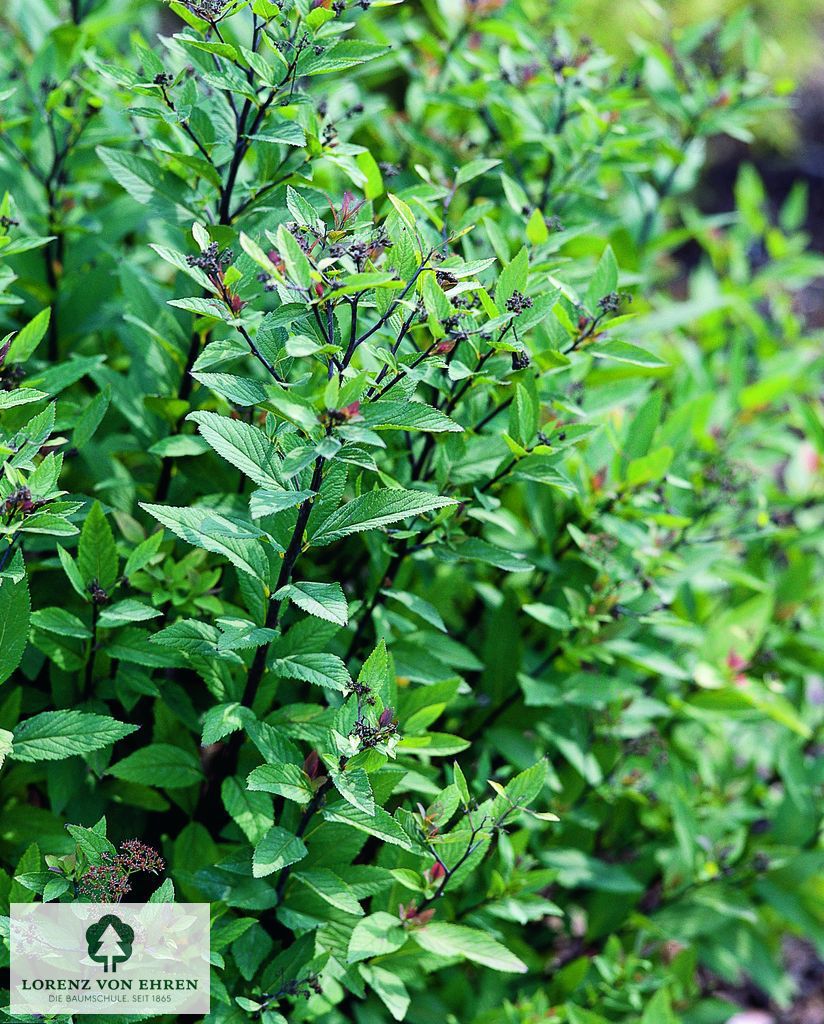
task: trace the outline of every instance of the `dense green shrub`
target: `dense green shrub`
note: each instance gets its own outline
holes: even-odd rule
[[[166,8],[117,0],[30,0],[10,5],[2,67],[2,319],[0,414],[3,453],[0,621],[0,901],[156,898],[212,902],[214,1021],[615,1022],[714,1024],[732,1012],[714,988],[749,976],[779,1005],[793,999],[780,937],[796,931],[824,951],[821,828],[821,461],[824,456],[820,336],[804,323],[805,290],[823,263],[805,250],[803,191],[773,205],[751,166],[740,170],[734,215],[704,216],[691,199],[711,137],[744,139],[772,100],[751,18],[692,26],[668,43],[646,43],[626,65],[579,38],[584,26],[541,0],[445,0],[435,3],[186,0]],[[122,842],[137,838],[164,857],[167,877],[126,874]]]

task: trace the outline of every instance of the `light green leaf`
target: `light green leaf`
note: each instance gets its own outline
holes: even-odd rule
[[[91,629],[77,617],[63,608],[57,607],[47,607],[34,612],[31,617],[31,626],[64,636],[85,639],[91,636]]]
[[[253,720],[254,716],[249,708],[244,707],[235,701],[227,704],[221,704],[211,708],[206,712],[203,718],[201,745],[206,746],[217,742],[226,736],[244,727],[247,720]]]
[[[42,310],[20,330],[13,340],[6,356],[6,361],[11,364],[25,362],[33,353],[44,336],[49,325],[51,317],[51,309],[47,308]]]
[[[432,922],[424,927],[411,930],[410,935],[423,949],[440,956],[464,958],[501,972],[512,973],[526,973],[528,969],[525,963],[485,932],[461,925],[438,922]]]
[[[348,961],[352,963],[391,953],[401,948],[406,943],[408,935],[397,916],[381,911],[370,915],[355,925],[350,938],[348,949]]]
[[[510,263],[500,273],[495,291],[495,303],[503,313],[507,301],[516,290],[522,292],[526,290],[529,268],[529,259],[526,247],[522,247]]]
[[[565,631],[571,629],[572,623],[567,613],[561,609],[541,603],[531,603],[523,606],[523,611],[542,624],[556,630]]]
[[[193,371],[191,375],[200,383],[214,391],[231,403],[244,407],[261,405],[267,401],[268,397],[266,386],[259,381],[251,378],[220,372],[203,372]]]
[[[669,365],[650,352],[638,346],[614,339],[591,349],[592,355],[598,358],[650,368],[662,368]]]
[[[279,225],[277,232],[277,242],[279,254],[284,261],[289,278],[303,289],[309,289],[312,279],[312,268],[306,255],[300,247],[296,240],[284,225]]]

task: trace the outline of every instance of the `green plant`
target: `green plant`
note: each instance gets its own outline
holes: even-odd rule
[[[123,862],[138,835],[143,866],[168,873],[153,898],[212,902],[213,1019],[545,1022],[724,1022],[731,1012],[706,979],[733,986],[744,971],[784,1005],[794,993],[781,961],[781,933],[802,932],[824,949],[817,809],[821,592],[817,577],[824,425],[819,397],[820,338],[799,313],[799,296],[823,266],[805,247],[801,190],[772,212],[755,170],[741,169],[735,216],[706,217],[689,201],[711,137],[741,137],[774,105],[746,20],[698,26],[670,50],[650,42],[624,67],[576,35],[581,26],[545,4],[194,0],[169,6],[179,25],[151,44],[153,8],[128,32],[121,2],[37,5],[2,62],[14,69],[0,136],[9,191],[3,211],[7,340],[0,398],[4,451],[0,726],[1,900],[123,898],[133,873]]]

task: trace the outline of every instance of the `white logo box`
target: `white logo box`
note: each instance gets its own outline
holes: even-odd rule
[[[72,903],[14,903],[10,909],[10,1010],[13,1015],[44,1014],[98,1014],[115,1015],[152,1014],[208,1014],[210,1009],[210,904],[160,903]]]

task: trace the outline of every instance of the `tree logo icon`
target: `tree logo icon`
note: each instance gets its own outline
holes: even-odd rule
[[[106,914],[87,929],[85,934],[89,956],[93,961],[104,965],[104,972],[116,972],[117,964],[125,962],[131,957],[135,931],[113,914]]]

